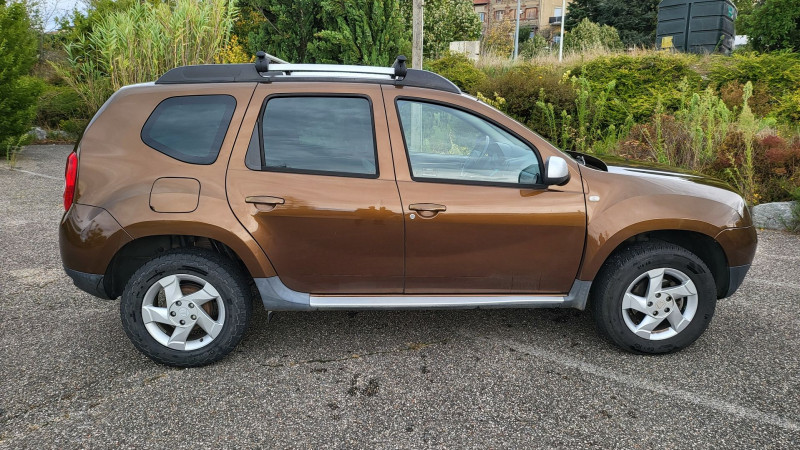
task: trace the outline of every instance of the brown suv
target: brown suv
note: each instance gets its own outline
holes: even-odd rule
[[[660,354],[685,347],[698,338],[711,321],[717,299],[732,295],[741,283],[755,254],[757,236],[744,200],[723,183],[700,176],[577,154],[564,154],[530,130],[491,107],[463,93],[449,80],[429,72],[407,69],[401,56],[392,68],[322,65],[272,64],[262,53],[255,64],[178,67],[152,83],[124,87],[111,97],[93,119],[67,163],[60,247],[66,272],[80,289],[107,300],[121,296],[121,321],[134,346],[156,361],[177,366],[198,366],[216,361],[232,350],[244,334],[251,312],[251,298],[258,296],[267,310],[585,307],[590,305],[601,333],[625,350]]]

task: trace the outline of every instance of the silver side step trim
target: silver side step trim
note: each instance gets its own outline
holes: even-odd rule
[[[341,296],[320,296],[312,295],[310,299],[311,308],[325,310],[378,309],[463,309],[486,308],[514,308],[537,307],[561,307],[565,302],[565,297],[512,295],[506,296],[501,295],[479,296],[419,296],[415,295],[393,296],[345,297]]]
[[[489,308],[552,308],[550,307],[585,309],[592,281],[576,280],[567,296],[537,295],[466,295],[462,296],[412,295],[364,296],[338,296],[314,295],[293,291],[282,283],[278,277],[256,278],[255,282],[266,310],[273,311],[300,310],[305,311],[313,310],[426,309],[466,309]]]

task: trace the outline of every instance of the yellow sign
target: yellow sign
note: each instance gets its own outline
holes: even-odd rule
[[[663,36],[661,40],[661,49],[669,49],[674,47],[673,42],[673,36]]]

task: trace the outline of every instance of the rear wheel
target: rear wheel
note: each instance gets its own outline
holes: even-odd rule
[[[213,252],[200,249],[182,249],[167,253],[148,262],[133,275],[124,289],[120,308],[123,327],[136,348],[156,362],[179,367],[190,367],[206,365],[219,360],[232,351],[244,335],[251,312],[251,306],[248,285],[240,270],[230,261]]]
[[[713,277],[705,264],[696,255],[681,247],[664,242],[652,241],[631,246],[610,258],[604,266],[595,283],[592,298],[592,308],[597,326],[601,334],[623,349],[639,353],[666,353],[682,349],[695,341],[709,325],[716,306],[716,289]]]

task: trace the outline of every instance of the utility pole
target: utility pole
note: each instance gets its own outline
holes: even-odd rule
[[[423,53],[423,12],[424,0],[413,0],[412,27],[412,69],[422,69]]]
[[[562,0],[561,19],[560,35],[559,46],[559,62],[563,61],[563,53],[564,39],[565,27],[566,5],[566,0]]]
[[[514,36],[514,44],[513,59],[516,60],[518,53],[519,39],[520,17],[520,0],[517,0],[516,17],[516,24]]]

